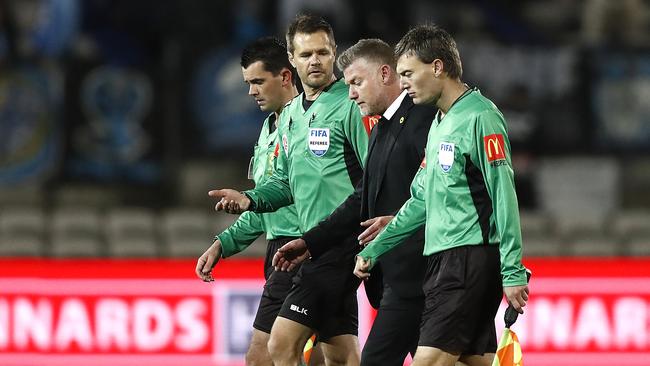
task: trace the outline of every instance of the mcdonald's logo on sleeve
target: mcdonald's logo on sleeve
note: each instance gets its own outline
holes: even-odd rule
[[[363,116],[362,119],[363,124],[366,131],[369,136],[371,132],[371,131],[374,127],[374,126],[378,124],[381,117],[382,116],[376,115],[374,116]]]
[[[498,160],[505,160],[504,139],[502,134],[493,134],[483,137],[485,151],[487,156],[488,162],[492,162]]]

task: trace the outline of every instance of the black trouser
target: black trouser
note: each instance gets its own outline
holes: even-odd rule
[[[369,335],[362,352],[361,359],[361,366],[402,366],[408,353],[414,355],[418,344],[420,321],[424,303],[424,296],[413,298],[400,298],[385,284],[381,303]]]

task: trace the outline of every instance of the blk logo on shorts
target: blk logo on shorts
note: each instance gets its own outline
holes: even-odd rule
[[[308,315],[307,313],[307,309],[299,307],[299,306],[292,304],[290,306],[290,310],[306,315]]]

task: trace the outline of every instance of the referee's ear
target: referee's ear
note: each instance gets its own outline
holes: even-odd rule
[[[295,69],[296,67],[296,66],[294,62],[294,58],[292,53],[288,51],[287,50],[288,59],[291,64]]]
[[[284,68],[280,71],[280,75],[282,76],[282,87],[288,87],[292,86],[293,82],[292,83],[293,76],[292,72],[288,69]]]

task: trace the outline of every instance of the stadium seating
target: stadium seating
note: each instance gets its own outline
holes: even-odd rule
[[[0,256],[103,257],[147,257],[194,258],[202,254],[212,241],[213,237],[234,222],[238,216],[215,212],[204,207],[190,206],[171,207],[161,210],[139,207],[114,207],[106,209],[92,205],[66,205],[50,210],[37,206],[1,205],[0,210]],[[520,214],[524,257],[558,256],[650,256],[650,211],[618,210],[607,213],[599,211],[584,211],[572,214],[552,212],[540,210],[533,211],[524,210]],[[266,238],[262,234],[250,247],[238,255],[244,257],[263,257],[266,251]]]
[[[104,250],[104,245],[101,235],[101,221],[100,213],[90,205],[86,207],[70,207],[60,208],[51,213],[50,222],[51,255],[57,257],[96,257],[105,255]]]
[[[0,209],[0,255],[5,256],[39,256],[44,255],[45,243],[46,236],[45,232],[46,226],[46,219],[44,214],[40,208],[24,206],[5,206]]]
[[[156,217],[154,211],[141,208],[115,208],[106,213],[106,233],[108,248],[108,255],[118,257],[155,257],[160,255],[158,231],[156,225]]]

